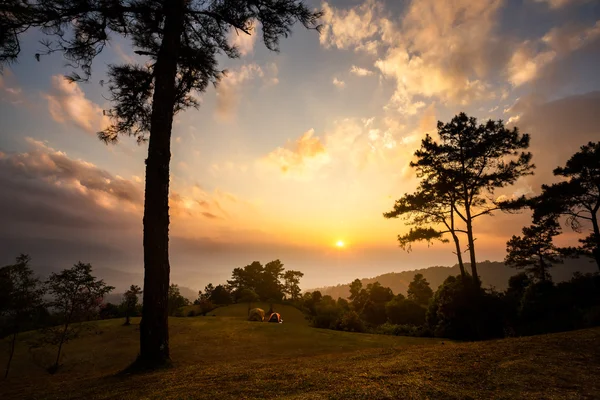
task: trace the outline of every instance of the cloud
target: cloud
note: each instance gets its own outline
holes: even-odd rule
[[[224,121],[229,121],[233,119],[242,97],[242,90],[247,83],[257,79],[261,79],[265,86],[278,84],[278,69],[276,64],[272,63],[261,67],[257,64],[251,63],[229,71],[217,87],[217,94],[216,115],[219,120]]]
[[[340,80],[336,77],[334,77],[333,82],[332,80],[333,85],[341,89],[345,87],[345,82]]]
[[[24,103],[25,99],[21,88],[17,85],[15,76],[8,69],[3,71],[3,75],[0,75],[0,101],[5,101],[10,103],[14,105],[18,105]]]
[[[557,9],[570,5],[578,3],[583,3],[590,0],[532,0],[538,3],[545,3],[552,9]]]
[[[593,42],[600,37],[600,21],[597,21],[593,26],[589,27],[581,26],[570,24],[560,27],[554,27],[538,40],[526,40],[516,48],[507,66],[508,76],[509,81],[514,86],[519,86],[523,84],[537,79],[545,67],[554,61]]]
[[[375,73],[372,71],[364,68],[358,67],[353,65],[350,70],[351,73],[361,77],[373,75]]]
[[[43,95],[48,100],[48,109],[52,117],[56,122],[63,123],[71,123],[90,133],[94,134],[109,125],[109,121],[108,117],[104,116],[102,108],[85,97],[85,93],[81,90],[77,83],[72,83],[67,80],[61,75],[56,75],[52,77],[52,87],[49,93]]]
[[[250,30],[251,34],[249,35],[241,31],[234,29],[230,29],[228,40],[230,44],[238,48],[239,52],[241,56],[245,56],[253,54],[256,41],[257,37],[257,31],[256,22],[254,22]]]
[[[265,164],[274,166],[285,176],[291,176],[297,178],[302,178],[314,171],[319,170],[321,166],[329,163],[330,159],[325,147],[319,138],[314,136],[314,129],[311,129],[301,135],[295,142],[288,143],[287,147],[280,147],[274,150],[261,160]]]
[[[340,10],[333,7],[327,2],[323,3],[322,8],[324,12],[323,23],[323,29],[320,36],[320,43],[327,48],[333,47],[341,49],[353,47],[358,51],[365,51],[369,53],[376,53],[377,49],[377,45],[375,41],[367,39],[375,37],[379,29],[377,26],[378,20],[377,14],[381,10],[381,6],[374,0],[367,0],[365,3],[349,10]]]
[[[502,57],[502,48],[497,42],[494,32],[498,10],[502,4],[502,0],[484,0],[476,2],[465,0],[446,2],[434,0],[412,0],[398,22],[388,14],[380,3],[369,0],[360,5],[346,10],[336,8],[324,2],[324,8],[329,16],[324,20],[325,28],[320,42],[325,48],[358,49],[370,48],[370,54],[383,53],[373,64],[385,77],[393,79],[397,87],[386,108],[414,116],[425,104],[426,98],[438,98],[445,102],[464,105],[479,99],[488,99],[495,95],[486,79],[488,72],[497,66],[498,57]],[[352,72],[360,75],[366,72],[354,67]]]

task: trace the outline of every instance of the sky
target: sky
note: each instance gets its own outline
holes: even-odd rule
[[[407,0],[403,1],[343,0],[306,3],[325,12],[322,34],[296,26],[291,36],[282,40],[279,54],[265,49],[258,25],[251,36],[231,32],[229,39],[241,49],[239,60],[220,59],[220,66],[229,72],[218,86],[198,95],[202,106],[176,115],[172,136],[170,253],[172,282],[195,289],[226,281],[234,267],[280,259],[286,268],[304,272],[301,288],[330,285],[389,272],[456,263],[450,244],[415,245],[409,254],[398,247],[396,237],[410,229],[400,220],[385,220],[382,214],[392,209],[394,200],[415,189],[418,182],[409,164],[425,133],[435,134],[437,120],[448,121],[461,110],[481,120],[498,119],[529,134],[537,173],[494,195],[536,194],[542,183],[553,182],[552,169],[563,164],[582,144],[600,139],[600,2],[593,0]],[[21,57],[0,76],[0,265],[9,264],[20,252],[31,254],[34,267],[46,271],[66,268],[78,261],[90,262],[96,271],[120,290],[143,279],[141,223],[146,145],[124,136],[116,145],[104,145],[95,134],[110,123],[102,111],[109,108],[107,89],[100,84],[110,64],[144,62],[125,39],[116,37],[94,62],[91,81],[72,85],[62,77],[71,71],[58,53],[35,60],[41,35],[32,30],[23,36]],[[503,260],[506,241],[529,222],[529,214],[482,217],[475,226],[478,260]],[[560,240],[571,243],[577,237],[567,231]]]

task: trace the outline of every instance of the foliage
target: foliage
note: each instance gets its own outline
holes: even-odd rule
[[[169,315],[175,315],[176,311],[180,309],[180,308],[184,306],[189,305],[189,300],[182,296],[179,288],[177,284],[172,284],[169,286],[168,299],[168,309]]]
[[[559,234],[559,227],[557,223],[554,219],[547,219],[529,227],[524,227],[522,231],[524,236],[513,236],[507,243],[507,255],[505,259],[505,264],[518,269],[524,269],[536,279],[540,281],[551,280],[551,276],[548,270],[555,264],[562,263],[562,255],[560,251],[553,243],[553,237]]]
[[[283,292],[286,296],[288,298],[294,301],[295,300],[299,299],[301,291],[299,285],[300,280],[304,275],[301,271],[288,270],[283,273],[284,284],[283,285]]]
[[[360,317],[359,314],[354,311],[345,311],[344,312],[342,308],[342,313],[335,323],[334,329],[343,331],[352,332],[365,332],[366,329],[363,322]]]
[[[130,316],[135,314],[138,304],[139,300],[138,296],[143,293],[140,287],[136,285],[131,285],[129,290],[124,293],[122,305],[125,311],[125,316],[126,318],[125,325],[130,325]]]
[[[58,347],[57,356],[53,365],[48,369],[52,374],[58,370],[62,348],[63,344],[77,337],[79,333],[80,325],[73,326],[74,323],[83,322],[92,318],[99,308],[105,295],[112,291],[114,287],[106,285],[103,280],[98,280],[91,273],[93,267],[89,264],[79,262],[69,269],[65,269],[59,273],[52,273],[46,282],[48,293],[52,296],[52,300],[48,303],[48,307],[60,316],[61,325],[49,327],[44,330],[45,335],[44,342]]]
[[[14,353],[18,333],[29,326],[31,326],[31,319],[35,317],[37,311],[43,304],[42,298],[44,290],[39,279],[34,275],[33,271],[29,265],[31,258],[25,254],[21,254],[16,259],[16,263],[0,268],[0,319],[3,323],[4,328],[0,328],[0,337],[10,334],[12,335],[9,346],[9,356],[5,371],[4,378],[8,377],[9,372]]]
[[[479,283],[475,253],[473,221],[480,216],[491,215],[496,210],[513,210],[524,206],[524,201],[492,201],[489,197],[495,190],[515,183],[518,178],[532,173],[531,153],[521,151],[528,148],[530,138],[528,134],[520,134],[516,127],[511,130],[504,127],[502,121],[488,121],[484,124],[478,124],[476,119],[461,112],[448,123],[438,122],[437,128],[440,142],[436,142],[431,136],[426,135],[415,155],[417,159],[410,164],[416,171],[421,181],[418,191],[413,195],[407,195],[396,202],[395,210],[385,216],[392,217],[408,214],[410,224],[416,226],[408,235],[399,238],[401,245],[420,240],[441,239],[444,233],[451,233],[454,239],[457,232],[466,234],[472,274],[475,283]],[[455,238],[456,254],[462,266],[460,243]],[[456,217],[465,226],[459,229],[453,224]],[[445,230],[437,229],[441,224]]]
[[[211,293],[209,297],[208,297],[210,301],[214,304],[220,305],[224,305],[231,304],[232,300],[230,291],[223,285],[217,285]]]
[[[471,277],[450,276],[437,290],[427,312],[427,322],[435,336],[464,340],[479,340],[504,336],[504,308],[500,298],[494,294],[487,293],[480,288]]]
[[[433,296],[433,291],[430,286],[429,282],[424,278],[422,274],[416,273],[414,277],[412,282],[409,283],[408,290],[408,299],[413,301],[418,304],[423,306],[427,306],[430,300]]]
[[[393,324],[402,325],[414,325],[416,326],[425,324],[426,314],[426,309],[422,306],[413,300],[404,298],[405,297],[399,294],[393,299],[385,305],[385,309],[388,320]]]
[[[564,167],[557,168],[553,171],[555,175],[561,178],[560,182],[550,185],[543,185],[541,195],[533,201],[534,221],[541,221],[547,219],[555,219],[559,216],[566,216],[569,224],[574,231],[581,232],[584,223],[591,224],[591,230],[588,236],[580,240],[581,245],[576,249],[577,253],[592,257],[600,268],[600,229],[598,219],[598,211],[600,207],[600,142],[589,142],[570,158]]]

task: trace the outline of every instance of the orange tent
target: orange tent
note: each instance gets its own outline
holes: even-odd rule
[[[268,322],[279,323],[283,322],[282,321],[281,317],[279,313],[272,313],[269,317]]]

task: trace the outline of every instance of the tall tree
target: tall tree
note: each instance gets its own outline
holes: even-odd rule
[[[139,296],[143,293],[140,287],[136,285],[131,285],[129,290],[126,291],[123,296],[123,305],[125,309],[125,313],[126,319],[124,325],[130,325],[130,316],[134,313],[139,302]]]
[[[472,275],[475,281],[479,284],[475,246],[475,238],[473,223],[476,218],[492,214],[496,210],[511,211],[525,206],[524,199],[499,202],[490,198],[496,190],[513,184],[521,177],[533,173],[534,166],[531,162],[531,153],[523,151],[529,147],[530,138],[528,134],[521,134],[517,128],[506,129],[502,121],[489,120],[484,124],[478,124],[476,119],[461,112],[448,123],[438,122],[437,126],[439,143],[428,134],[422,141],[421,148],[415,152],[416,160],[409,165],[416,169],[418,175],[428,186],[436,188],[439,182],[444,183],[440,190],[451,192],[452,208],[465,227]]]
[[[543,185],[541,195],[533,201],[534,215],[534,221],[541,221],[548,218],[553,219],[565,215],[569,224],[574,231],[581,232],[585,224],[591,225],[590,234],[585,238],[580,240],[581,245],[576,251],[594,258],[600,270],[600,228],[598,218],[598,212],[600,208],[600,142],[590,142],[585,145],[567,161],[565,166],[554,169],[554,175],[561,177],[563,181],[550,185]]]
[[[283,276],[284,267],[281,261],[278,259],[269,262],[265,264],[258,292],[259,296],[261,296],[264,301],[280,301],[283,296],[283,286],[280,281]]]
[[[434,240],[438,240],[444,243],[450,241],[443,236],[450,233],[455,246],[455,253],[462,276],[465,276],[465,272],[460,241],[457,233],[467,233],[464,229],[457,227],[455,207],[457,202],[457,193],[453,190],[454,184],[445,176],[433,176],[426,180],[421,181],[417,191],[412,194],[406,194],[395,202],[393,210],[383,214],[385,218],[397,218],[401,216],[406,220],[406,224],[413,226],[407,234],[397,236],[402,249],[410,252],[412,243],[422,241],[430,243]],[[422,173],[418,173],[418,177],[423,177]]]
[[[61,325],[46,329],[46,341],[57,346],[57,356],[55,362],[49,369],[52,374],[58,370],[63,344],[76,337],[79,332],[70,325],[77,322],[82,322],[89,318],[99,307],[104,296],[114,289],[114,287],[106,285],[103,280],[98,280],[91,273],[93,267],[89,264],[79,262],[69,269],[65,269],[59,273],[52,273],[47,281],[48,294],[52,296],[52,300],[48,304],[49,308],[55,311],[60,317]]]
[[[0,316],[5,320],[8,330],[2,333],[12,333],[9,346],[9,355],[5,371],[4,378],[8,377],[9,372],[15,349],[16,341],[18,333],[24,328],[24,324],[34,315],[36,311],[42,304],[43,288],[39,279],[34,275],[33,271],[29,265],[31,259],[28,255],[22,254],[16,258],[16,263],[0,268]]]
[[[555,264],[562,263],[562,255],[560,249],[553,244],[553,239],[559,232],[559,225],[554,219],[546,219],[541,223],[522,228],[523,236],[513,236],[507,243],[507,255],[505,259],[505,264],[514,268],[521,269],[525,268],[527,272],[540,281],[545,281],[552,280],[548,270]]]
[[[429,282],[424,278],[422,274],[419,273],[414,275],[413,281],[409,283],[408,290],[408,299],[413,301],[418,304],[423,306],[427,306],[430,300],[433,296],[433,291],[430,286]]]
[[[283,273],[284,285],[284,290],[291,300],[298,300],[300,296],[301,291],[299,285],[300,280],[304,275],[302,272],[293,270],[288,270]]]
[[[168,201],[171,127],[175,113],[190,107],[199,107],[199,102],[192,94],[205,91],[209,83],[217,84],[224,72],[218,69],[217,54],[222,53],[231,58],[239,57],[238,49],[227,41],[230,30],[251,34],[258,22],[262,28],[263,43],[270,50],[277,51],[280,38],[289,34],[296,21],[311,29],[319,29],[320,11],[312,11],[300,0],[28,0],[5,0],[0,7],[0,64],[16,61],[21,49],[19,42],[21,35],[32,28],[38,28],[47,38],[42,43],[47,47],[43,54],[61,52],[71,65],[80,69],[84,75],[73,72],[69,78],[74,81],[89,80],[93,61],[114,35],[130,38],[136,53],[150,59],[146,66],[130,64],[108,66],[108,90],[115,107],[107,111],[113,124],[97,135],[107,143],[116,142],[120,135],[134,136],[140,142],[148,140],[143,226],[144,264],[145,269],[142,320],[140,328],[140,363],[149,367],[169,361],[168,318],[167,302],[170,270],[168,249],[169,213]]]

